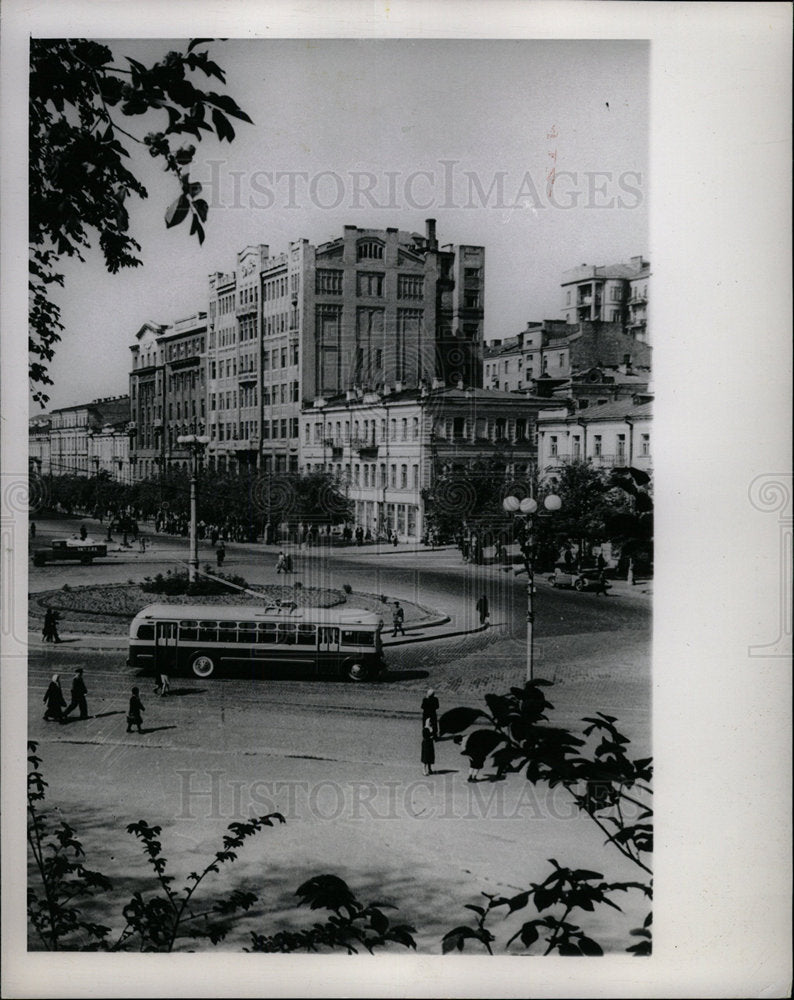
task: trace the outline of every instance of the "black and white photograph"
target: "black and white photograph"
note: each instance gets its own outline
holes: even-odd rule
[[[146,964],[104,995],[295,995],[538,996],[587,995],[785,996],[788,987],[790,714],[784,709],[791,649],[790,307],[784,294],[791,254],[778,218],[779,259],[765,276],[749,326],[698,298],[754,296],[701,255],[705,229],[722,267],[731,256],[718,232],[674,203],[709,185],[684,132],[696,131],[654,87],[671,35],[655,3],[647,27],[617,29],[620,4],[493,4],[507,19],[498,31],[482,5],[450,4],[395,4],[394,14],[356,3],[325,7],[319,31],[287,6],[240,4],[235,12],[130,16],[12,12],[18,102],[3,148],[22,138],[4,196],[3,423],[4,758],[4,846],[17,838],[11,996],[89,996],[135,956]],[[693,5],[697,32],[732,14],[751,35],[766,16],[780,34],[749,98],[772,106],[748,125],[771,188],[787,193],[789,4]],[[706,920],[711,899],[751,894],[736,920],[767,924],[720,969]],[[79,954],[87,963],[75,991],[54,973]],[[770,210],[749,179],[754,225]],[[602,10],[603,30],[576,32],[575,11],[591,26]],[[670,5],[679,36],[686,35],[685,5]],[[748,815],[730,826],[723,796]],[[449,28],[457,10],[470,30]],[[754,251],[738,240],[737,262]]]

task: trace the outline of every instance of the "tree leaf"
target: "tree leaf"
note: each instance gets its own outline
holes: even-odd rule
[[[169,228],[179,225],[187,216],[190,208],[189,201],[184,194],[178,197],[169,207],[166,212],[165,218],[166,226]]]
[[[445,734],[452,734],[461,732],[473,725],[478,720],[487,716],[480,710],[467,707],[460,707],[448,711],[442,714],[439,720],[439,732]]]

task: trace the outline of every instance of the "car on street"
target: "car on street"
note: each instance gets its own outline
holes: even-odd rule
[[[95,542],[92,538],[80,539],[59,539],[52,542],[49,548],[39,548],[34,551],[32,557],[34,565],[43,566],[48,562],[77,560],[82,564],[90,564],[94,558],[101,558],[107,556],[107,547],[105,543]]]
[[[548,576],[548,581],[553,587],[566,588],[572,588],[579,592],[599,589],[599,581],[602,571],[597,567],[587,567],[578,569],[561,562],[555,565],[554,573]],[[612,585],[606,580],[605,585],[607,589]]]

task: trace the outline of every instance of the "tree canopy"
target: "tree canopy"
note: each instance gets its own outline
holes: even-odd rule
[[[176,196],[165,212],[165,226],[173,227],[190,218],[190,233],[203,243],[208,204],[201,196],[201,185],[190,180],[190,168],[197,146],[183,141],[190,136],[198,142],[208,133],[230,142],[236,137],[229,118],[252,122],[231,97],[197,85],[205,76],[225,83],[225,71],[210,59],[206,45],[212,39],[192,39],[183,52],[172,51],[149,66],[129,57],[117,62],[109,46],[85,39],[31,39],[30,57],[29,134],[29,373],[34,399],[44,407],[49,397],[42,387],[53,384],[47,370],[63,330],[58,306],[50,300],[50,285],[65,283],[57,265],[64,256],[84,260],[83,253],[97,241],[109,273],[140,265],[140,246],[131,233],[128,205],[130,197],[147,198],[149,193],[130,167],[130,149],[140,144],[173,175]],[[155,129],[143,133],[144,121]]]

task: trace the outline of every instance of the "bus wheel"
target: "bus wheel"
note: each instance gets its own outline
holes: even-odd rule
[[[204,679],[209,678],[214,672],[215,668],[215,664],[212,658],[206,654],[199,654],[191,661],[191,667],[193,674],[197,677]]]
[[[358,661],[352,661],[347,664],[347,676],[354,681],[359,681],[366,680],[369,676],[369,670],[366,665]]]
[[[574,583],[574,587],[577,592],[582,592],[585,588],[585,583],[583,579],[577,578]]]

